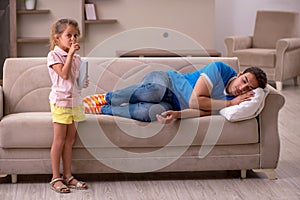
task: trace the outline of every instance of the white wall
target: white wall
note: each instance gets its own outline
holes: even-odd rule
[[[164,29],[170,29],[187,36],[193,39],[205,48],[212,49],[214,48],[214,27],[215,17],[214,8],[215,10],[214,0],[190,0],[186,1],[180,0],[93,0],[96,6],[98,18],[103,19],[117,19],[119,23],[115,24],[102,25],[96,24],[90,24],[86,26],[87,35],[85,42],[85,50],[86,54],[92,51],[95,46],[110,38],[116,34],[121,34],[126,31],[130,31],[134,29],[146,27],[156,27]],[[124,50],[126,50],[124,43],[135,43],[136,40],[147,41],[151,41],[150,35],[146,33],[135,39],[126,40],[126,38],[120,46]],[[158,43],[162,44],[167,40],[163,37],[154,37],[153,40],[154,44]],[[181,43],[177,40],[174,40],[169,43]],[[170,40],[172,35],[171,34],[169,38]]]
[[[53,22],[60,18],[68,17],[77,20],[81,30],[82,18],[82,5],[80,0],[44,0],[37,0],[37,9],[49,9],[50,12],[46,14],[17,14],[17,33],[18,37],[34,38],[38,38],[40,37],[44,38],[49,37],[51,28]],[[49,45],[46,43],[18,43],[18,56],[23,57],[36,57],[38,56],[45,57],[49,51]],[[16,0],[19,8],[24,8],[24,1]]]
[[[276,10],[293,11],[300,12],[300,0],[215,0],[215,48],[222,53],[223,56],[226,56],[226,51],[224,43],[224,39],[228,36],[239,35],[251,35],[253,34],[255,18],[257,10]]]
[[[96,14],[99,19],[116,19],[119,21],[114,24],[85,24],[85,32],[86,34],[81,42],[81,46],[80,55],[85,56],[89,54],[94,48],[94,47],[115,35],[133,29],[147,27],[156,27],[174,30],[175,31],[193,39],[205,48],[209,49],[213,49],[215,45],[214,40],[215,17],[214,8],[215,10],[214,0],[190,0],[186,1],[182,0],[89,0],[96,4]],[[37,9],[50,9],[50,14],[24,15],[18,15],[18,35],[25,37],[48,37],[51,24],[58,18],[64,17],[75,18],[81,24],[82,20],[81,11],[81,2],[84,0],[46,0],[38,0],[37,5]],[[49,49],[45,43],[38,43],[30,44],[26,43],[24,44],[19,44],[19,56],[46,56]],[[155,37],[153,41],[161,44],[168,40],[164,37]],[[148,34],[144,34],[139,38],[135,38],[139,40],[149,39]],[[172,35],[168,39],[171,44],[180,43],[176,39],[171,41]],[[135,40],[128,41],[122,40],[129,44]],[[124,44],[121,49],[126,51]]]
[[[233,35],[251,35],[253,32],[256,10],[261,9],[269,9],[295,11],[300,11],[300,0],[189,0],[185,1],[181,0],[89,0],[96,4],[98,18],[105,19],[117,19],[119,23],[113,24],[92,24],[86,25],[86,36],[82,44],[82,49],[80,53],[83,56],[87,55],[99,44],[116,34],[119,34],[132,29],[146,27],[157,27],[169,29],[182,33],[193,39],[205,48],[210,49],[215,49],[221,52],[223,56],[226,56],[224,41],[225,37]],[[65,0],[61,3],[54,4],[53,1],[38,0],[38,9],[51,9],[50,14],[42,15],[21,15],[17,17],[20,21],[18,35],[41,37],[48,37],[51,23],[58,17],[71,17],[78,19],[81,15],[79,9],[81,0]],[[19,45],[20,56],[45,56],[48,51],[47,44],[26,44]],[[143,38],[138,39],[143,40]]]

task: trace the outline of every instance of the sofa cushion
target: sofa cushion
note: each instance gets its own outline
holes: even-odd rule
[[[53,137],[53,130],[51,114],[50,112],[26,112],[22,113],[11,114],[4,116],[0,122],[0,130],[1,128],[0,137],[0,147],[7,148],[49,148],[51,145]]]
[[[151,123],[147,123],[119,117],[99,115],[87,115],[88,121],[84,122],[90,124],[87,126],[79,126],[78,134],[79,134],[83,143],[87,146],[97,146],[97,140],[102,142],[108,138],[115,145],[119,147],[162,147],[166,145],[173,146],[200,145],[204,144],[209,145],[217,144],[218,145],[243,144],[258,143],[258,128],[256,120],[252,120],[235,123],[231,123],[225,120],[222,116],[218,115],[180,120],[176,120],[169,124],[163,125],[157,122]],[[100,126],[101,131],[92,132],[94,131],[89,129],[98,126],[98,121]],[[109,147],[111,144],[104,142],[103,145]],[[242,136],[238,130],[238,129],[244,130]],[[204,142],[206,135],[208,136]],[[82,137],[81,133],[85,134]],[[90,141],[92,137],[94,140]],[[85,143],[86,141],[91,143]]]
[[[276,50],[274,49],[265,49],[249,48],[251,49],[247,49],[237,50],[233,52],[233,56],[235,56],[239,58],[240,64],[242,66],[253,66],[268,67],[273,68],[275,67],[276,57]]]
[[[258,128],[257,121],[253,119],[235,123],[231,123],[225,120],[221,115],[209,116],[197,118],[180,120],[176,120],[170,124],[164,125],[157,122],[149,123],[141,122],[125,118],[103,115],[98,115],[88,114],[86,121],[79,123],[78,128],[78,136],[73,148],[92,147],[110,147],[114,146],[121,147],[154,147],[175,146],[211,145],[251,144],[258,142]],[[25,113],[10,114],[4,117],[0,122],[1,133],[0,134],[0,147],[7,148],[50,148],[53,140],[53,129],[51,115],[49,112],[29,112]]]

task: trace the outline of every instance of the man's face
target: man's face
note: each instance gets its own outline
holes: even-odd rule
[[[228,86],[227,91],[230,95],[237,96],[243,94],[256,88],[259,87],[258,81],[257,80],[254,74],[247,72],[249,73],[243,73],[245,74],[240,73],[237,78],[230,82]]]

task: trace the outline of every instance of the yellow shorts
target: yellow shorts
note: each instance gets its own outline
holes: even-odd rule
[[[71,124],[74,122],[72,121],[78,122],[83,121],[86,119],[85,116],[83,104],[82,106],[70,107],[64,107],[56,106],[56,104],[50,102],[51,111],[52,115],[53,122],[55,122],[63,124]]]

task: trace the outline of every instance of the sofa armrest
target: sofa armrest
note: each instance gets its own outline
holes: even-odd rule
[[[299,54],[300,52],[300,38],[285,38],[277,41],[276,46],[276,62],[275,71],[276,69],[275,76],[275,80],[278,81],[282,81],[288,78],[290,78],[299,75],[299,71],[298,68],[300,64]]]
[[[263,169],[269,168],[274,169],[277,167],[279,157],[280,149],[280,143],[278,127],[278,118],[279,110],[283,107],[285,100],[284,96],[279,93],[279,92],[269,85],[266,85],[270,91],[268,95],[265,100],[265,105],[262,111],[259,116],[260,128],[260,155],[261,153],[260,167]]]
[[[232,57],[235,50],[251,48],[252,46],[252,36],[233,36],[225,38],[225,45],[227,49],[227,56]]]
[[[285,39],[281,39],[277,41],[276,46],[277,51],[287,51],[296,49],[300,48],[300,38],[283,38]]]
[[[3,89],[1,85],[0,88],[0,121],[2,119],[4,112],[3,113],[4,106],[3,91]]]

